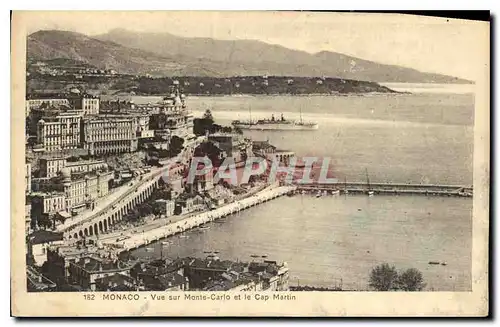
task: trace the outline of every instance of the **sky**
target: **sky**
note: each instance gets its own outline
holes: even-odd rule
[[[239,39],[253,39],[313,53],[325,50],[337,52],[382,63],[399,65],[427,72],[440,73],[472,80],[476,80],[477,74],[484,62],[485,46],[489,46],[489,27],[486,23],[451,19],[394,14],[325,13],[287,12],[205,12],[201,11],[181,12],[127,12],[44,12],[42,16],[37,12],[29,21],[28,33],[46,29],[68,30],[93,35],[104,33],[112,29],[119,28],[142,32],[164,32],[187,37],[209,37],[228,40]]]

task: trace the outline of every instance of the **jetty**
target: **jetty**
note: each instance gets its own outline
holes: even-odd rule
[[[140,234],[132,234],[127,238],[121,241],[115,240],[104,241],[101,243],[113,246],[119,252],[123,252],[127,251],[156,242],[160,240],[186,231],[216,220],[230,215],[282,196],[296,190],[296,186],[291,185],[287,186],[269,187],[255,194],[212,210],[203,212],[157,228],[146,231]]]
[[[313,192],[324,191],[328,192],[339,191],[339,193],[360,194],[367,193],[369,190],[374,192],[374,194],[387,195],[414,195],[437,196],[446,196],[469,197],[473,197],[473,187],[454,185],[425,184],[383,183],[375,183],[351,182],[349,183],[335,183],[323,184],[319,183],[303,184],[297,184],[297,190],[300,191]]]

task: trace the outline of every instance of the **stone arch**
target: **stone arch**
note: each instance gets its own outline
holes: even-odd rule
[[[112,216],[109,216],[108,219],[108,226],[109,228],[112,224]],[[114,214],[113,215],[114,217]]]
[[[107,231],[108,229],[108,225],[107,220],[106,218],[103,222],[103,227],[104,231]]]
[[[92,236],[94,234],[92,225],[90,226],[89,227],[89,235]]]
[[[99,234],[98,229],[97,223],[95,223],[94,226],[94,234],[97,235]]]
[[[99,232],[102,233],[103,231],[103,226],[102,221],[99,221]]]
[[[77,239],[78,238],[78,234],[76,232],[73,236],[74,239]]]
[[[89,232],[87,228],[84,229],[84,234],[85,236],[89,236]]]
[[[85,236],[84,235],[82,230],[79,231],[79,236],[81,237]]]

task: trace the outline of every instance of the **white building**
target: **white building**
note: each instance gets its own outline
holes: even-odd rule
[[[89,150],[90,155],[100,155],[110,153],[114,153],[133,152],[137,150],[138,146],[138,139],[136,135],[137,122],[135,118],[131,116],[108,116],[108,115],[83,120],[83,147]]]
[[[82,113],[78,111],[70,111],[68,112],[62,112],[54,117],[46,117],[38,121],[37,126],[37,143],[40,144],[45,151],[57,151],[69,149],[77,149],[80,145],[80,127],[82,117]]]
[[[29,193],[31,190],[31,164],[27,163],[26,165],[25,163],[25,192]]]
[[[175,201],[171,200],[161,199],[155,201],[158,205],[161,213],[165,215],[167,217],[173,216],[174,215],[175,207]]]
[[[96,170],[100,170],[107,169],[108,167],[104,160],[81,160],[72,162],[67,160],[66,158],[55,157],[53,158],[42,158],[39,160],[40,172],[40,177],[56,177],[63,168],[67,167],[71,174],[79,172],[91,172]]]
[[[64,97],[59,97],[54,96],[45,98],[41,97],[31,98],[26,99],[26,117],[30,114],[31,110],[40,108],[42,105],[51,106],[58,106],[62,105],[69,106],[69,101],[68,99]]]

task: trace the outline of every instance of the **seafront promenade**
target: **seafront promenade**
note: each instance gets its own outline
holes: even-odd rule
[[[131,234],[125,239],[114,239],[102,240],[102,244],[113,246],[117,248],[118,252],[122,252],[143,246],[167,237],[177,234],[204,224],[235,213],[284,195],[291,191],[295,190],[296,186],[280,186],[276,187],[268,187],[248,197],[223,206],[213,210],[200,213],[165,225],[154,229],[149,230],[139,234]]]

